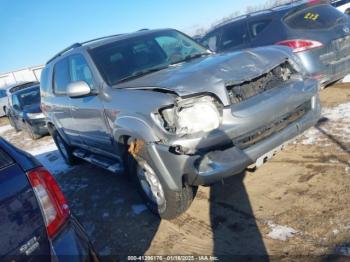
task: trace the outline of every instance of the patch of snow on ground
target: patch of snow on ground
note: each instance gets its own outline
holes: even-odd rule
[[[0,126],[0,135],[2,135],[2,133],[6,132],[12,129],[11,125],[6,125],[4,126]]]
[[[270,221],[269,220],[268,225],[271,230],[267,235],[269,238],[277,240],[285,241],[289,238],[293,237],[298,231],[292,228],[286,226],[276,225]]]
[[[350,137],[350,101],[339,105],[333,108],[324,108],[322,111],[322,116],[328,120],[325,122],[320,124],[320,128],[325,132],[339,136],[346,141],[349,141]],[[314,144],[322,142],[325,147],[327,138],[317,127],[312,127],[303,134],[302,138],[301,143],[307,145]]]
[[[57,148],[53,141],[52,140],[45,144],[41,144],[39,147],[28,150],[29,153],[36,157],[39,162],[45,167],[54,175],[60,174],[60,173],[68,171],[70,168],[64,161]]]

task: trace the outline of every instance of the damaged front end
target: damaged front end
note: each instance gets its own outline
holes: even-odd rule
[[[164,130],[166,139],[151,146],[157,160],[153,163],[160,163],[161,167],[166,167],[167,171],[175,176],[185,177],[188,183],[194,185],[203,185],[210,184],[229,176],[239,173],[250,165],[270,158],[288,141],[293,139],[305,130],[315,124],[319,118],[321,109],[318,94],[318,82],[304,77],[290,60],[286,59],[285,61],[257,77],[239,82],[225,81],[225,87],[230,103],[225,106],[214,93],[206,93],[188,97],[178,97],[174,104],[161,108],[155,115],[156,122]]]
[[[244,81],[243,83],[236,84],[229,81],[225,82],[225,86],[229,96],[231,104],[239,103],[252,97],[261,94],[261,93],[274,88],[278,88],[283,87],[283,83],[284,83],[293,79],[301,79],[302,76],[300,74],[290,62],[289,60],[288,60],[277,66],[271,70],[255,78],[248,81]]]

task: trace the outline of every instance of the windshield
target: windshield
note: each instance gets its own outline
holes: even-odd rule
[[[167,30],[118,41],[97,47],[90,52],[93,59],[102,76],[109,85],[113,85],[123,81],[149,73],[163,69],[173,64],[192,59],[200,56],[210,54],[207,50],[190,38],[174,30]]]
[[[40,91],[39,87],[35,87],[37,88],[32,88],[25,90],[24,90],[13,95],[13,102],[14,104],[18,104],[19,108],[23,108],[40,103]]]

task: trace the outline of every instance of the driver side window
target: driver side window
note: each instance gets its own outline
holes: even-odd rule
[[[90,87],[93,91],[95,88],[93,78],[91,71],[85,59],[82,55],[76,54],[78,55],[72,55],[69,59],[69,64],[70,72],[71,82],[81,81],[85,81]]]

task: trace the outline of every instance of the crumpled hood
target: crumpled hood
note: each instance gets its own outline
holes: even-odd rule
[[[289,48],[276,46],[269,46],[230,53],[217,54],[195,59],[191,61],[178,64],[157,72],[123,83],[116,85],[117,88],[126,88],[149,89],[159,88],[175,92],[180,96],[184,96],[204,92],[210,92],[216,94],[225,105],[228,101],[227,94],[225,88],[225,83],[236,84],[253,79],[269,71],[286,60],[291,57],[292,52]]]

